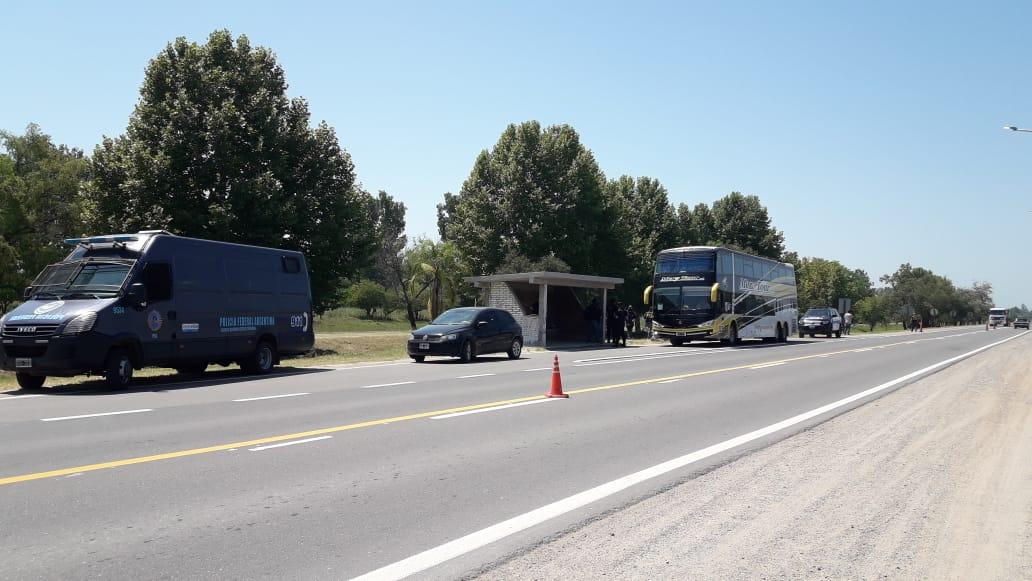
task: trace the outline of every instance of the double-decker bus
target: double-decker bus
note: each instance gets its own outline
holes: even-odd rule
[[[663,250],[657,256],[653,284],[644,291],[644,302],[651,308],[653,337],[668,340],[677,347],[693,340],[719,340],[727,344],[737,344],[742,338],[760,338],[766,341],[787,341],[788,337],[797,331],[797,299],[794,267],[790,264],[751,255],[721,247],[694,246]]]

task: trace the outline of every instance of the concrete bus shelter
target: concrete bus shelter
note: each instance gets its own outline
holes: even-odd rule
[[[553,342],[588,342],[574,338],[585,331],[584,310],[587,306],[575,290],[594,292],[601,291],[602,331],[604,338],[606,323],[605,308],[608,298],[607,293],[625,280],[621,278],[593,276],[552,272],[529,272],[523,273],[468,277],[464,280],[483,290],[483,305],[508,310],[523,328],[525,345],[549,346],[549,330],[554,335]]]

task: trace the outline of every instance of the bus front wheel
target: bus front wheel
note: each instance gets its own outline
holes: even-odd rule
[[[669,340],[671,344],[671,345],[677,347],[683,346],[685,343],[685,339],[683,338],[677,337],[673,337]]]

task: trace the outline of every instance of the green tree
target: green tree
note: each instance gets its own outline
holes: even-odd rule
[[[537,260],[532,260],[524,256],[514,252],[510,252],[503,260],[495,272],[499,274],[506,274],[530,272],[554,272],[567,273],[571,272],[569,265],[553,254],[547,255]]]
[[[388,299],[386,289],[380,284],[376,282],[368,280],[362,280],[348,287],[345,293],[345,303],[348,306],[361,309],[365,312],[367,317],[372,318],[375,310],[378,309],[384,310],[387,305]]]
[[[848,298],[854,305],[872,293],[872,284],[865,271],[859,269],[851,270],[837,261],[811,257],[799,259],[795,253],[785,253],[786,261],[793,263],[796,268],[798,301],[801,309],[823,306],[837,307],[839,298]]]
[[[0,306],[6,307],[20,296],[23,289],[45,265],[61,260],[69,252],[62,239],[83,234],[83,214],[82,189],[89,174],[88,162],[81,151],[56,144],[36,125],[30,124],[22,136],[0,131],[0,143],[4,147],[0,157],[0,271]]]
[[[340,146],[334,130],[324,123],[312,128],[307,102],[299,98],[288,99],[284,72],[270,49],[252,46],[244,35],[234,39],[228,31],[216,31],[201,45],[180,38],[169,44],[148,64],[137,104],[124,135],[105,139],[95,150],[92,162],[94,178],[89,189],[92,227],[101,232],[162,228],[184,235],[304,251],[308,261],[316,310],[323,310],[333,304],[341,281],[368,265],[375,245],[370,197],[355,186],[353,160]]]
[[[629,267],[624,276],[623,295],[628,302],[634,301],[651,282],[656,257],[660,250],[676,246],[680,239],[676,209],[669,202],[667,190],[658,180],[647,177],[633,178],[625,175],[607,184],[607,196],[616,204],[627,241],[626,252],[629,262]]]
[[[605,179],[591,152],[582,145],[576,131],[566,124],[542,129],[538,122],[530,121],[508,126],[492,149],[481,152],[457,196],[447,197],[439,209],[439,226],[444,240],[453,242],[467,259],[474,273],[488,273],[497,268],[508,253],[515,252],[532,260],[554,253],[577,272],[592,274],[624,273],[626,262],[623,250],[626,241],[619,235],[617,206],[605,193]]]
[[[707,245],[712,244],[717,240],[716,227],[711,209],[706,203],[699,203],[692,209],[686,204],[680,204],[677,211],[681,241],[686,245]]]
[[[876,293],[865,297],[859,300],[853,308],[858,323],[868,324],[873,332],[876,325],[885,323],[889,321],[890,313],[888,297],[884,292],[880,294]]]
[[[747,196],[737,192],[732,193],[714,202],[712,208],[712,217],[714,228],[713,241],[722,245],[734,247],[753,254],[779,260],[784,251],[784,234],[774,227],[766,207],[762,205],[758,197],[753,195]]]
[[[416,329],[418,308],[409,290],[409,282],[412,276],[407,267],[404,255],[407,242],[407,238],[404,233],[406,224],[406,206],[401,202],[395,200],[384,191],[380,191],[374,201],[375,235],[378,245],[374,265],[370,270],[372,277],[389,289],[387,309],[383,311],[385,316],[399,308],[405,309],[407,319],[412,329]]]
[[[417,301],[426,296],[428,315],[432,319],[447,309],[456,304],[462,292],[464,284],[463,279],[468,273],[463,257],[456,245],[450,242],[436,242],[426,239],[416,241],[414,246],[407,251],[405,258],[406,270],[412,273],[409,283],[412,300]]]

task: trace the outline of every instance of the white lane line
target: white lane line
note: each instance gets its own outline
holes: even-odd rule
[[[677,382],[683,380],[680,378],[676,379],[673,379],[660,381],[657,383],[661,384],[665,384]]]
[[[560,400],[556,398],[550,398],[546,399],[542,399],[503,405],[499,406],[466,411],[436,416],[432,416],[430,419],[436,420],[452,418],[480,413],[497,411],[511,408],[556,401]]]
[[[140,413],[153,411],[153,409],[141,409],[121,411],[90,414],[70,416],[47,418],[42,419],[39,421],[47,422],[67,420],[88,418],[119,415]]]
[[[273,399],[308,395],[311,393],[305,392],[301,392],[299,393],[295,393],[285,394],[266,396],[247,398],[237,399],[231,401],[235,402],[248,402],[253,401]]]
[[[870,348],[866,348],[856,349],[852,351],[854,352],[861,352],[870,351],[874,348],[868,347]]]
[[[552,367],[542,367],[540,368],[535,368],[531,369],[521,370],[521,372],[531,372],[548,370],[552,370]]]
[[[782,362],[777,362],[765,364],[757,365],[748,368],[753,370],[758,369],[762,369],[777,366],[783,365],[787,362],[781,361]]]
[[[248,451],[260,451],[275,448],[289,446],[323,440],[333,438],[329,435],[316,437],[286,442],[251,448]]]
[[[0,396],[0,401],[18,399],[31,398],[44,397],[46,394],[25,394],[27,395],[4,396]]]
[[[464,379],[484,377],[493,376],[497,374],[493,373],[483,373],[481,374],[475,374],[457,377],[457,379]]]
[[[353,581],[376,581],[399,580],[420,572],[552,519],[611,496],[633,486],[807,421],[941,368],[1026,334],[1027,332],[976,349],[931,365],[858,393],[767,426],[613,480],[485,528],[357,577]]]
[[[404,361],[406,362],[401,362],[382,364],[361,365],[336,367],[326,366],[338,371],[360,370],[364,369],[388,367],[404,365],[412,365],[411,361]]]
[[[398,382],[379,384],[368,385],[359,387],[362,389],[376,388],[398,386],[403,385],[414,384],[416,381],[401,381],[403,382]]]

